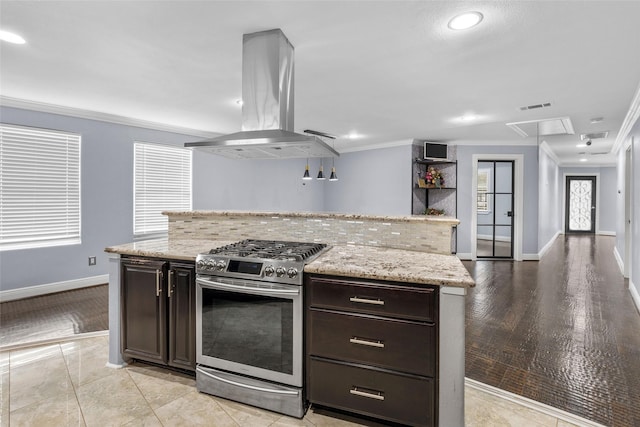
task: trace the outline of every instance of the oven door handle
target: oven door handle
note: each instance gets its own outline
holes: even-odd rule
[[[229,284],[201,278],[197,278],[196,283],[208,288],[215,289],[236,291],[238,292],[255,294],[278,295],[299,295],[299,289],[275,289]]]
[[[219,381],[238,387],[245,388],[257,391],[271,393],[275,394],[290,395],[296,396],[300,393],[298,391],[288,390],[281,390],[262,387],[255,386],[241,383],[220,377],[212,374],[201,369],[196,366],[196,371],[215,380]]]

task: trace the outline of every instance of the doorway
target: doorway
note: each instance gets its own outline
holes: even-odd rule
[[[596,224],[596,176],[566,176],[565,207],[565,233],[586,233],[595,234]]]
[[[476,239],[476,258],[496,258],[513,259],[514,241],[513,213],[514,199],[514,160],[479,160],[477,164],[476,219],[477,228]]]

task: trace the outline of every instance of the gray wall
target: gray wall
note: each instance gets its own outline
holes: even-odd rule
[[[33,249],[25,249],[0,252],[0,290],[7,290],[84,278],[108,273],[107,258],[104,247],[133,241],[133,141],[140,141],[182,145],[183,142],[193,140],[192,136],[183,135],[72,117],[5,107],[0,107],[0,122],[4,123],[52,129],[77,133],[82,136],[81,151],[81,244]],[[97,266],[88,266],[88,256],[97,256]]]
[[[200,151],[194,151],[193,172],[193,208],[197,210],[251,210],[274,211],[302,211],[309,212],[322,211],[324,203],[324,188],[335,183],[317,181],[302,181],[306,159],[270,160],[234,160]],[[319,159],[310,159],[310,171],[313,176],[317,175]]]
[[[538,233],[538,253],[562,230],[562,177],[560,174],[558,166],[552,158],[541,148],[539,151],[539,178],[538,183],[539,193],[538,198],[539,202],[538,219],[539,228]]]
[[[339,179],[337,182],[325,182],[324,199],[324,210],[331,212],[352,213],[379,215],[411,215],[412,179],[412,157],[411,144],[401,146],[342,154],[336,161],[336,168]]]
[[[472,158],[473,154],[493,154],[502,155],[507,154],[524,155],[524,206],[523,219],[524,223],[523,254],[538,254],[538,173],[537,146],[501,146],[459,145],[457,149],[458,171],[458,184],[457,188],[458,204],[458,217],[460,221],[458,228],[458,253],[471,254],[471,232],[470,228],[472,207],[472,173],[473,169]]]
[[[566,185],[564,178],[565,175],[599,175],[599,192],[597,196],[599,203],[597,207],[597,217],[596,219],[598,226],[596,231],[611,234],[615,233],[617,228],[616,223],[616,219],[617,213],[616,209],[617,203],[616,197],[618,185],[618,179],[616,167],[560,167],[560,176],[561,184],[560,191],[561,197],[564,197],[564,189]],[[561,209],[564,206],[565,200],[561,198]]]

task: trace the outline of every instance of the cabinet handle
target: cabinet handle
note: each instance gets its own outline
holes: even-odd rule
[[[367,340],[356,337],[350,338],[350,343],[380,348],[384,348],[385,344],[381,341],[377,340],[378,341]]]
[[[159,297],[161,292],[161,278],[162,274],[161,270],[156,270],[156,296]]]
[[[169,272],[168,285],[168,297],[171,298],[173,293],[174,287],[175,276],[175,272],[174,270],[170,270]]]
[[[385,400],[385,398],[382,392],[378,392],[372,393],[359,390],[358,387],[354,386],[351,390],[350,388],[350,394],[351,394],[372,399],[383,401]]]
[[[350,297],[350,302],[361,303],[377,305],[383,305],[385,304],[384,300],[376,299],[371,299],[356,297]]]

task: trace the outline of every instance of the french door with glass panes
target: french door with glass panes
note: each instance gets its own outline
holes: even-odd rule
[[[596,176],[566,176],[566,183],[565,222],[565,233],[595,233],[596,195]]]
[[[514,231],[513,227],[514,185],[514,160],[480,160],[477,166],[477,211],[476,257],[481,258],[513,258],[513,241]]]

